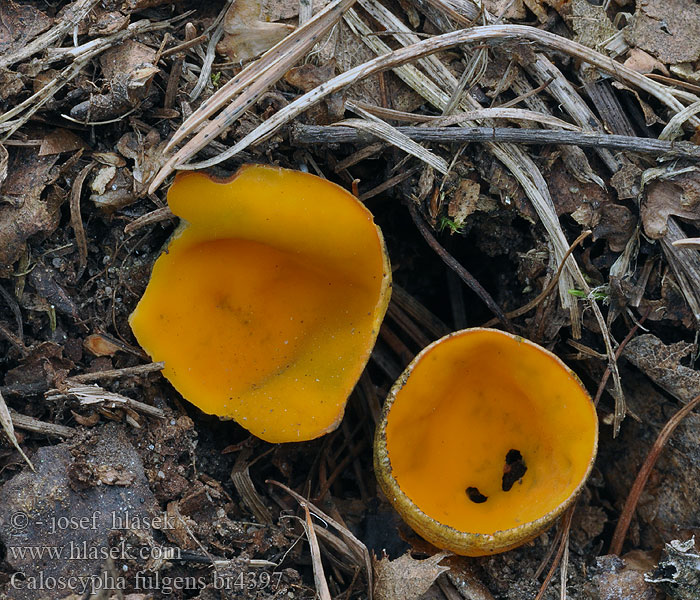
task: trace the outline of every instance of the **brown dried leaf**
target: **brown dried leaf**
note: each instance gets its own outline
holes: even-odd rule
[[[682,342],[666,345],[658,338],[652,334],[644,334],[632,339],[625,347],[623,355],[658,385],[681,401],[687,403],[700,393],[700,372],[680,364],[681,359],[693,353],[696,347],[692,344]]]
[[[637,220],[630,210],[625,206],[613,203],[607,203],[602,205],[596,210],[597,218],[597,223],[593,228],[593,240],[602,239],[606,239],[610,248],[614,252],[622,252],[636,228]]]
[[[130,17],[118,11],[112,11],[104,10],[96,14],[96,19],[91,23],[87,33],[91,37],[110,35],[127,27],[129,23]]]
[[[217,45],[216,49],[219,54],[223,54],[233,61],[246,61],[262,54],[280,41],[294,30],[293,26],[282,23],[270,22],[263,19],[261,0],[237,0],[229,9],[224,18],[224,37]]]
[[[640,211],[645,233],[653,239],[659,239],[665,236],[667,229],[667,221],[669,216],[673,215],[693,221],[700,221],[700,173],[694,171],[680,174],[671,179],[655,180],[648,184],[641,204]]]
[[[89,148],[88,144],[77,135],[71,131],[66,129],[59,128],[46,135],[43,139],[39,151],[39,156],[45,156],[75,151],[81,149],[85,149]]]
[[[638,72],[645,74],[652,73],[655,69],[667,76],[671,75],[664,64],[646,52],[638,48],[632,48],[628,54],[628,58],[625,60],[624,65]]]
[[[527,14],[525,7],[522,0],[483,0],[483,6],[488,12],[497,17],[502,16],[502,18],[510,20],[521,20],[525,18]]]
[[[461,179],[455,192],[448,205],[448,215],[454,222],[458,228],[461,228],[469,215],[478,210],[478,205],[480,189],[480,183],[468,179]]]
[[[47,29],[53,24],[53,20],[44,13],[29,5],[21,5],[11,0],[0,2],[0,54],[13,52]]]
[[[52,233],[57,226],[59,219],[59,207],[63,200],[51,195],[45,201],[41,198],[43,190],[52,179],[51,170],[59,156],[40,157],[33,148],[18,148],[11,153],[8,175],[0,190],[0,197],[10,202],[0,204],[0,276],[7,276],[11,271],[12,264],[19,258],[25,247],[26,240],[37,233]]]
[[[571,7],[571,13],[567,21],[572,27],[576,33],[575,40],[584,45],[597,50],[618,31],[608,17],[605,8],[599,5],[595,5],[585,0],[573,0]]]
[[[640,0],[637,4],[637,10],[631,23],[624,29],[625,39],[631,45],[646,51],[664,63],[671,64],[694,61],[700,58],[700,5],[684,0]]]
[[[122,346],[115,343],[107,337],[101,334],[93,334],[86,337],[83,343],[85,349],[95,356],[113,356],[118,351],[123,350]]]
[[[105,93],[91,95],[90,99],[79,103],[71,109],[70,114],[72,118],[82,121],[97,122],[111,119],[121,115],[137,105],[148,94],[153,76],[160,70],[153,64],[157,53],[154,49],[133,40],[127,40],[103,53],[100,60],[103,74],[108,83],[108,89]]]
[[[416,560],[408,553],[392,561],[386,556],[379,560],[373,558],[373,566],[375,578],[374,592],[376,600],[394,600],[398,598],[405,600],[413,600],[418,598],[430,588],[439,575],[449,570],[449,567],[439,566],[440,561],[450,554],[442,552],[424,560]]]

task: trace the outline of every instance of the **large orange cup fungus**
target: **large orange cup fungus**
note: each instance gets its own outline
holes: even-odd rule
[[[497,330],[477,328],[452,333],[428,346],[413,361],[389,392],[375,439],[374,458],[376,474],[381,487],[400,515],[417,533],[436,546],[464,555],[480,556],[509,550],[539,535],[571,504],[584,484],[595,459],[598,434],[596,408],[578,379],[556,356],[532,342]]]
[[[234,419],[256,436],[273,443],[314,439],[336,428],[342,418],[345,404],[369,357],[390,297],[390,269],[383,238],[369,211],[355,197],[338,186],[313,175],[272,167],[246,166],[228,181],[216,181],[201,173],[179,174],[168,193],[170,210],[186,222],[171,239],[167,251],[156,260],[148,287],[129,321],[140,344],[155,361],[165,361],[164,374],[182,396],[207,413]]]

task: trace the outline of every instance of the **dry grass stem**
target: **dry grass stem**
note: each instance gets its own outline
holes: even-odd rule
[[[28,465],[33,471],[36,471],[32,463],[20,446],[14,431],[13,419],[10,414],[9,410],[1,393],[0,394],[0,424],[11,443],[19,453]]]
[[[346,9],[353,4],[355,0],[334,0],[308,22],[286,37],[243,70],[208,99],[204,101],[174,134],[167,147],[166,152],[196,131],[212,115],[225,106],[221,113],[205,126],[179,151],[174,154],[164,165],[154,179],[149,188],[149,193],[153,193],[170,173],[181,163],[188,160],[204,147],[232,123],[261,96],[263,92],[273,85],[299,60],[312,48],[319,38],[332,28]]]

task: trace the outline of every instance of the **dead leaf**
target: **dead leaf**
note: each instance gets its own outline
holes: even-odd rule
[[[108,120],[122,115],[135,106],[147,96],[153,76],[160,70],[153,64],[157,53],[154,49],[133,40],[127,40],[103,53],[100,60],[103,74],[108,83],[108,88],[105,93],[91,95],[90,99],[79,103],[71,109],[70,116],[78,121],[93,122]]]
[[[480,183],[468,179],[462,179],[459,183],[457,188],[449,202],[447,211],[449,216],[454,222],[457,228],[461,228],[469,215],[478,210],[478,205],[480,189]]]
[[[681,359],[695,352],[695,345],[684,342],[679,342],[668,345],[664,344],[660,339],[652,334],[644,334],[632,339],[624,348],[623,356],[643,372],[658,385],[676,398],[685,403],[689,402],[700,393],[700,372],[681,364]]]
[[[113,356],[118,351],[122,350],[121,346],[111,341],[108,337],[101,334],[93,334],[86,337],[83,344],[85,349],[95,356]]]
[[[700,56],[700,6],[696,3],[683,0],[638,0],[637,9],[631,22],[624,30],[625,39],[630,45],[644,50],[664,63],[673,64],[696,61]]]
[[[319,66],[312,63],[307,63],[301,66],[292,68],[285,74],[284,79],[293,86],[307,92],[326,82],[336,75],[336,60],[332,59],[326,63]],[[345,108],[342,92],[331,95],[325,99],[323,106],[312,107],[318,109],[318,114],[309,114],[309,121],[319,124],[327,124],[343,119]]]
[[[45,136],[42,141],[39,151],[39,156],[45,156],[58,154],[75,151],[81,149],[89,149],[88,144],[77,135],[69,130],[61,128],[58,128]]]
[[[60,217],[59,208],[65,198],[50,194],[46,199],[42,199],[42,193],[47,184],[52,181],[51,169],[58,160],[57,155],[40,157],[35,149],[27,148],[16,148],[11,152],[7,178],[0,189],[0,196],[10,204],[0,204],[0,277],[9,275],[12,271],[12,265],[20,256],[24,250],[26,241],[32,236],[41,233],[47,234],[53,232],[57,226]]]
[[[399,598],[403,600],[413,600],[418,598],[426,592],[440,575],[449,570],[449,567],[439,566],[440,561],[451,554],[442,552],[424,560],[416,560],[408,553],[392,561],[384,555],[380,560],[374,559],[373,564],[375,582],[374,591],[376,600],[394,600]]]
[[[609,182],[617,192],[617,196],[619,200],[630,199],[636,199],[641,191],[641,183],[642,169],[631,162],[628,162],[612,176]]]
[[[641,217],[646,235],[653,239],[660,239],[666,235],[668,217],[672,215],[693,221],[700,221],[700,172],[692,171],[677,175],[668,179],[657,179],[646,185],[640,209]]]
[[[38,296],[46,300],[56,311],[70,316],[77,320],[78,317],[77,307],[66,291],[58,282],[53,270],[40,263],[36,263],[27,276],[28,281],[35,290]]]
[[[522,0],[484,0],[483,3],[484,8],[490,13],[495,16],[510,20],[522,20],[528,15]]]
[[[585,0],[573,0],[571,4],[571,12],[566,21],[571,25],[575,32],[575,41],[596,50],[600,49],[602,45],[615,35],[618,31],[608,17],[605,8],[601,5],[595,5]]]
[[[593,228],[593,240],[606,239],[611,251],[616,252],[623,252],[628,241],[634,232],[637,224],[637,219],[627,207],[613,203],[607,203],[600,206],[596,211],[596,218],[594,218],[597,222]]]
[[[224,18],[224,37],[217,45],[216,49],[219,54],[223,54],[233,61],[247,61],[263,53],[280,41],[295,29],[292,25],[262,20],[262,8],[260,0],[236,0],[227,12]]]
[[[10,53],[18,49],[38,35],[45,31],[53,24],[53,20],[41,11],[28,4],[21,5],[11,0],[4,0],[0,5],[0,54]]]
[[[102,10],[101,12],[97,12],[95,20],[91,23],[87,33],[91,37],[104,36],[112,34],[125,28],[128,26],[130,19],[129,15],[116,11]]]
[[[624,63],[625,66],[640,73],[646,74],[651,73],[656,70],[667,76],[671,75],[664,64],[646,52],[638,48],[633,48],[628,52],[628,57]]]

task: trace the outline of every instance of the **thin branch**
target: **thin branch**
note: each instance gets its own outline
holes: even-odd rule
[[[682,420],[700,404],[700,395],[698,395],[669,419],[659,434],[644,462],[630,491],[625,503],[613,536],[609,553],[619,555],[621,551],[629,526],[640,496],[664,446]]]
[[[507,330],[513,331],[513,325],[500,307],[496,303],[491,296],[471,274],[453,257],[442,247],[432,234],[422,218],[418,213],[416,206],[413,202],[409,202],[409,209],[411,216],[419,231],[430,247],[434,250],[447,266],[455,272],[470,289],[475,292],[499,320]]]
[[[638,152],[654,155],[700,160],[700,146],[689,142],[672,142],[649,138],[589,132],[541,129],[530,129],[499,127],[454,127],[396,126],[397,131],[417,142],[454,143],[477,142],[498,142],[532,144],[557,144]],[[345,126],[327,126],[295,124],[291,131],[292,143],[301,145],[340,143],[370,143],[378,138],[368,131],[361,131]]]

